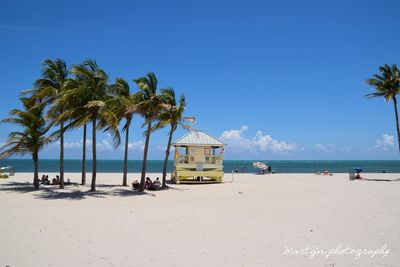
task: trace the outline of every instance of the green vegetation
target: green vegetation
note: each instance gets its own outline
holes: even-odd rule
[[[42,63],[42,78],[35,81],[35,88],[28,91],[32,93],[32,97],[36,102],[40,102],[50,107],[48,111],[48,116],[52,121],[52,123],[59,125],[60,153],[60,189],[64,188],[64,121],[59,119],[58,115],[64,111],[64,105],[62,102],[56,101],[66,89],[66,83],[68,72],[65,61],[58,59],[54,61],[47,59]]]
[[[141,115],[144,119],[143,128],[147,125],[147,129],[145,131],[145,142],[143,158],[142,167],[140,186],[140,191],[144,191],[144,184],[146,175],[147,161],[147,157],[152,126],[153,121],[155,120],[157,116],[165,107],[165,103],[163,103],[161,95],[159,95],[157,91],[157,87],[158,81],[154,73],[148,73],[147,75],[134,80],[138,87],[139,87],[139,91],[136,95],[135,100],[136,104],[132,106],[132,111],[137,113]]]
[[[163,184],[165,188],[166,166],[173,133],[180,123],[186,128],[191,128],[181,123],[186,119],[183,115],[186,105],[185,98],[181,96],[178,106],[175,97],[175,93],[171,88],[161,89],[161,94],[157,90],[158,81],[155,74],[150,72],[145,76],[133,80],[138,88],[137,92],[132,92],[128,83],[123,78],[117,78],[114,83],[110,82],[107,73],[92,60],[85,60],[82,64],[74,65],[69,69],[64,61],[60,59],[52,60],[48,59],[43,62],[42,69],[42,77],[35,81],[33,89],[23,91],[21,99],[24,106],[24,110],[13,109],[10,117],[1,121],[16,124],[23,128],[23,132],[14,132],[10,133],[8,142],[1,147],[0,158],[5,158],[15,154],[31,154],[35,165],[34,180],[34,187],[39,190],[38,169],[38,153],[47,143],[60,140],[60,188],[64,188],[64,135],[66,131],[83,127],[82,175],[82,184],[86,184],[86,124],[92,124],[92,169],[91,192],[96,190],[97,159],[96,144],[96,134],[98,130],[109,132],[113,137],[115,149],[121,144],[119,128],[120,122],[124,122],[122,130],[125,134],[125,142],[123,176],[122,185],[127,186],[127,172],[129,132],[133,115],[137,114],[143,117],[145,130],[145,142],[140,187],[143,192],[146,174],[147,160],[151,132],[170,124],[169,137],[163,172]],[[57,127],[51,135],[45,136],[53,126]]]
[[[0,179],[4,179],[9,178],[9,175],[8,175],[4,173],[0,173]]]
[[[166,186],[166,179],[167,165],[169,157],[173,134],[176,130],[178,125],[182,125],[182,127],[188,129],[192,129],[189,125],[182,123],[185,121],[190,121],[194,122],[194,117],[182,117],[186,106],[186,101],[184,96],[182,94],[179,100],[179,106],[176,100],[175,91],[171,88],[161,90],[162,101],[169,106],[157,115],[156,119],[157,123],[154,125],[152,130],[156,130],[160,129],[169,125],[170,127],[169,131],[169,135],[164,162],[163,170],[162,183],[162,187],[165,188]]]
[[[36,103],[30,98],[24,98],[20,98],[25,110],[13,109],[10,113],[10,117],[2,120],[4,122],[16,124],[22,127],[22,131],[18,132],[12,132],[9,134],[8,141],[1,147],[5,150],[0,154],[0,158],[4,158],[16,154],[22,155],[27,154],[31,154],[34,162],[34,178],[33,183],[35,189],[39,189],[39,184],[38,169],[39,159],[38,155],[40,150],[52,140],[45,135],[52,125],[47,123],[43,115],[45,106],[42,102]]]
[[[397,100],[396,96],[400,93],[400,73],[398,68],[396,64],[390,66],[386,64],[383,66],[379,67],[380,74],[374,74],[372,78],[366,81],[369,85],[373,86],[376,92],[365,95],[369,98],[376,97],[384,97],[387,102],[393,101],[394,109],[395,117],[397,134],[398,140],[399,152],[400,154],[400,130],[398,113],[397,106]]]

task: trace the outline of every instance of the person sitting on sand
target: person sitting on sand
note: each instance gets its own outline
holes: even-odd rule
[[[161,183],[158,176],[155,181],[153,183],[152,188],[155,190],[160,190],[161,186]]]
[[[58,185],[58,182],[56,178],[53,178],[51,184],[52,185]]]
[[[136,180],[133,182],[132,183],[133,190],[139,190],[140,186],[140,182],[139,184],[138,180]]]
[[[48,175],[43,175],[41,181],[41,183],[45,185],[49,185],[50,182],[48,178]]]
[[[323,174],[325,175],[329,175],[329,171],[328,170],[324,170]]]
[[[152,188],[152,184],[153,184],[150,178],[148,177],[146,177],[145,184],[145,188],[149,190],[153,189]]]

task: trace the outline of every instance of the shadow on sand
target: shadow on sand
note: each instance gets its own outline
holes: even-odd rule
[[[85,199],[89,197],[101,198],[105,198],[108,196],[117,196],[121,197],[138,196],[146,196],[155,197],[156,195],[152,193],[147,192],[133,191],[131,187],[127,187],[104,185],[96,185],[97,188],[107,188],[107,190],[98,190],[94,192],[91,192],[88,187],[75,184],[65,185],[65,189],[59,189],[58,186],[43,186],[38,190],[34,190],[32,183],[10,182],[11,183],[1,184],[0,187],[0,191],[14,193],[18,193],[22,194],[27,193],[35,193],[34,197],[38,199],[51,199],[55,200],[58,199],[81,200]]]
[[[400,178],[396,179],[373,179],[367,178],[363,178],[359,180],[364,181],[374,181],[383,182],[381,181],[386,182],[395,182],[400,181]]]

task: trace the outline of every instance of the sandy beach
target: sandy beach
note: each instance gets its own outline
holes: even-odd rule
[[[89,193],[89,186],[68,185],[64,191],[51,186],[35,192],[31,185],[32,173],[18,173],[8,179],[0,179],[1,218],[0,223],[0,266],[261,266],[400,266],[400,180],[400,174],[363,174],[368,180],[349,181],[348,174],[335,174],[331,176],[319,176],[312,174],[276,174],[270,175],[236,174],[232,183],[232,175],[226,173],[223,184],[192,185],[174,185],[168,190],[139,194],[128,187],[118,186],[123,178],[121,174],[99,173],[97,193]],[[80,173],[67,174],[72,182],[79,183]],[[130,173],[129,182],[140,175]],[[153,179],[161,174],[149,174]]]

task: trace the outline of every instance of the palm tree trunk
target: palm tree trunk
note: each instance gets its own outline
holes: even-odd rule
[[[129,134],[130,120],[130,118],[127,118],[126,127],[125,145],[124,158],[123,176],[123,179],[122,186],[127,186],[127,177],[128,153]]]
[[[400,152],[400,131],[399,120],[397,106],[397,101],[396,96],[393,96],[393,100],[395,112],[396,124],[397,134],[398,138],[399,154]]]
[[[34,187],[37,191],[39,188],[39,182],[38,165],[38,154],[37,152],[33,152],[32,158],[34,162],[34,178],[33,185],[34,183]]]
[[[60,189],[64,189],[64,124],[62,123],[60,123],[60,160]]]
[[[149,142],[151,130],[151,121],[149,121],[146,133],[146,137],[144,151],[144,155],[142,165],[142,169],[140,185],[139,191],[143,191],[144,190],[144,186],[146,173],[147,161],[147,157]]]
[[[86,124],[84,124],[83,131],[83,147],[82,164],[82,173],[81,184],[84,185],[85,185],[86,181],[86,136],[87,128]]]
[[[91,190],[92,192],[96,191],[96,187],[95,189],[96,183],[96,143],[96,117],[94,114],[93,118],[93,122],[92,137],[92,175]]]
[[[168,143],[167,145],[165,157],[163,169],[162,186],[164,188],[166,188],[166,177],[167,169],[168,159],[170,154],[170,150],[172,139],[173,131],[173,127],[171,124],[171,127],[169,135]]]

